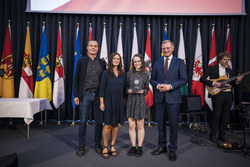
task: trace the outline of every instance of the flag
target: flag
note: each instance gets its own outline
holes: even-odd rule
[[[103,35],[102,40],[101,50],[100,55],[100,59],[103,59],[108,65],[108,52],[107,45],[106,32],[106,28],[104,23]]]
[[[88,41],[92,40],[92,31],[91,24],[90,22],[89,32],[89,36]]]
[[[231,45],[230,32],[230,28],[228,25],[227,32],[227,36],[226,47],[225,51],[230,52],[228,53],[232,54],[231,49]],[[231,58],[227,66],[228,66],[228,68],[232,69],[232,56]]]
[[[201,81],[200,83],[200,79],[203,74],[203,68],[202,51],[201,35],[200,32],[200,26],[198,26],[197,32],[197,36],[195,52],[193,68],[192,85],[191,90],[191,94],[196,95],[200,95],[201,101],[201,106],[204,106],[204,85]]]
[[[217,64],[216,49],[216,45],[215,30],[213,25],[212,32],[212,38],[210,51],[209,62],[208,66],[216,65]],[[208,98],[208,92],[206,88],[205,93],[205,100],[210,109],[213,110],[211,98]]]
[[[136,27],[136,23],[134,23],[134,29],[133,38],[132,49],[131,58],[130,69],[132,66],[132,60],[134,55],[137,54],[138,54],[138,45],[137,34]]]
[[[4,44],[1,61],[0,69],[3,69],[5,73],[3,77],[0,77],[0,97],[5,98],[13,98],[15,97],[14,86],[14,78],[13,59],[12,53],[11,36],[11,30],[10,23],[8,23],[8,26],[5,38]]]
[[[231,49],[231,45],[230,32],[230,28],[228,24],[227,32],[226,47],[225,51],[226,51],[231,54],[232,54]],[[227,66],[228,68],[232,69],[232,56]],[[231,107],[231,109],[232,111],[235,107],[235,102],[234,99]],[[233,97],[234,95],[234,89],[232,89]]]
[[[73,92],[74,88],[74,81],[76,68],[77,62],[80,58],[81,56],[80,40],[79,30],[79,26],[78,25],[76,32],[76,44],[75,49],[74,64],[73,78],[72,87],[72,107],[75,108],[77,106],[74,102],[74,90]]]
[[[122,61],[122,67],[124,71],[124,67],[123,52],[122,37],[122,25],[120,22],[120,25],[118,37],[117,54],[118,53],[119,53],[121,57]]]
[[[167,25],[165,24],[164,34],[163,39],[163,41],[167,40]],[[163,53],[161,53],[161,59],[164,59]]]
[[[185,48],[184,41],[183,32],[182,25],[180,28],[180,38],[178,52],[178,58],[182,58],[180,59],[184,60],[185,66],[186,64]],[[181,87],[181,95],[187,95],[188,93],[188,84],[187,84]]]
[[[56,109],[57,108],[65,101],[64,83],[64,70],[63,61],[62,50],[61,41],[62,43],[61,34],[61,27],[59,24],[58,31],[57,49],[56,58],[56,63],[54,77],[53,97],[53,103]]]
[[[152,62],[151,55],[151,49],[150,32],[150,27],[148,27],[147,38],[145,51],[145,55],[144,59],[146,67],[146,70],[150,77],[151,77]],[[149,82],[149,89],[148,93],[145,97],[148,109],[149,108],[153,105],[153,88],[151,84]]]
[[[19,98],[33,98],[34,89],[33,84],[33,77],[32,62],[32,58],[31,47],[30,34],[29,27],[28,25],[27,29],[25,45],[24,53],[24,57],[22,67],[22,71],[20,83],[19,92]]]
[[[46,29],[44,25],[43,27],[42,38],[40,50],[38,63],[37,70],[36,80],[35,85],[34,98],[47,98],[49,102],[52,100],[52,88],[50,66],[48,49],[47,44]]]

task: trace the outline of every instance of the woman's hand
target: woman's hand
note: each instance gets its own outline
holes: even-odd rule
[[[140,94],[143,94],[144,92],[144,90],[141,90],[136,93]]]
[[[132,89],[129,89],[128,92],[130,94],[134,93],[133,92]]]
[[[100,110],[103,111],[105,110],[105,107],[103,103],[101,103],[100,106]]]

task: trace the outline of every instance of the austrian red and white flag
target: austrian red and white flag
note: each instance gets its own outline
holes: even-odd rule
[[[216,54],[217,56],[216,49],[216,43],[215,30],[213,25],[212,32],[212,38],[210,51],[209,62],[208,66],[216,65],[217,63],[217,58]],[[208,92],[206,88],[205,95],[205,100],[210,109],[213,110],[212,103],[212,102],[211,98],[208,98]]]
[[[54,78],[54,82],[53,97],[53,103],[56,109],[57,108],[65,101],[64,81],[64,77],[63,60],[62,51],[61,40],[62,42],[61,35],[61,28],[59,24],[58,32],[57,49],[56,58],[56,62]]]
[[[20,83],[19,90],[19,98],[33,98],[34,94],[33,76],[32,61],[31,44],[30,38],[30,34],[29,25],[27,28],[25,45],[23,62],[22,67],[22,71]]]
[[[90,24],[89,31],[89,36],[88,41],[92,40],[92,29]]]
[[[201,76],[203,75],[203,71],[202,50],[201,36],[200,32],[200,28],[198,25],[197,34],[196,47],[195,52],[193,68],[192,85],[191,90],[191,94],[196,95],[200,95],[201,101],[201,106],[204,106],[204,84],[201,82],[200,81]]]
[[[230,28],[228,25],[227,32],[227,38],[226,47],[225,51],[230,52],[228,53],[232,54],[231,49],[231,45],[230,32]],[[232,56],[231,58],[227,66],[228,66],[228,68],[232,69]]]
[[[145,52],[145,56],[144,59],[146,67],[146,70],[150,77],[151,77],[151,73],[152,65],[151,67],[152,62],[151,55],[151,48],[150,33],[150,27],[148,28],[147,37]],[[149,82],[149,89],[148,93],[145,97],[147,105],[148,108],[152,106],[153,104],[153,89],[151,84]]]

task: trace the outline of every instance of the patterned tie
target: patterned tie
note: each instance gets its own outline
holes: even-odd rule
[[[169,61],[168,57],[165,62],[164,69],[165,77],[167,75],[168,67],[168,59]]]

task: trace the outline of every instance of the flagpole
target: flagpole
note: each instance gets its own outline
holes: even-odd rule
[[[41,117],[39,125],[43,125],[43,120],[42,122],[43,115],[43,111],[41,111]],[[43,29],[45,26],[45,21],[43,21],[42,33],[44,29]]]
[[[230,127],[230,115],[228,116],[228,123],[227,124],[227,128],[230,129],[231,127]],[[227,30],[230,30],[230,24],[227,24]],[[227,35],[227,37],[226,37],[227,39],[226,40],[228,40],[228,34],[226,34]],[[227,41],[226,41],[227,42]],[[231,53],[230,53],[231,54]],[[231,58],[232,59],[232,58]],[[232,107],[231,107],[232,108]]]
[[[61,125],[60,116],[61,107],[60,105],[57,111],[58,111],[58,118],[57,125]],[[61,22],[58,22],[59,25],[59,29],[61,29]],[[61,35],[61,34],[60,33],[60,35]]]
[[[147,119],[148,122],[147,127],[152,127],[151,122],[151,115],[150,108],[148,108],[148,119],[147,117],[148,121]],[[150,29],[150,24],[148,24],[148,29]]]
[[[58,118],[57,125],[61,125],[60,118],[60,111],[61,105],[58,109]]]
[[[73,120],[71,124],[71,126],[77,125],[75,123],[75,108],[73,108]]]
[[[9,125],[13,125],[12,118],[10,118],[9,123]],[[11,21],[12,20],[8,20],[8,29],[9,29]]]

